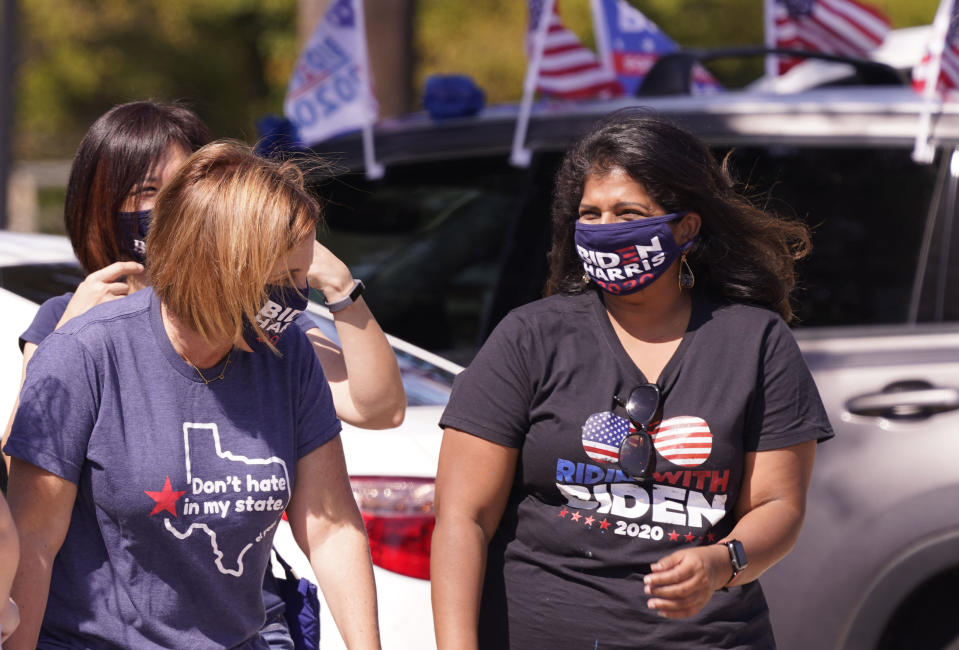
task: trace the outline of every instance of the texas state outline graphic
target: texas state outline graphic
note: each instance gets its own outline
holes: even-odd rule
[[[231,474],[236,478],[236,490],[221,496],[243,500],[251,494],[250,489],[238,489],[249,479],[256,481],[266,479],[262,472],[258,472],[260,478],[252,478],[250,471],[256,468],[268,468],[272,466],[274,470],[273,477],[281,472],[285,487],[284,504],[289,502],[290,495],[289,474],[284,460],[275,456],[267,458],[251,458],[223,450],[217,425],[213,423],[203,423],[183,422],[187,483],[192,486],[197,462],[208,464],[223,463],[221,473],[216,476]],[[184,531],[179,531],[169,517],[164,518],[164,527],[179,540],[189,539],[196,530],[208,535],[214,558],[214,564],[221,573],[237,577],[242,576],[244,568],[243,557],[257,543],[261,542],[267,533],[278,524],[279,513],[272,523],[257,533],[251,541],[240,541],[241,547],[231,543],[231,538],[218,539],[217,526],[202,522],[191,523]],[[233,552],[225,546],[233,546],[240,549],[236,551],[235,568],[231,568]],[[235,468],[225,463],[240,463],[241,467]],[[208,454],[204,457],[201,452],[212,450],[215,455]],[[211,472],[212,467],[202,467],[203,471]],[[210,475],[201,478],[209,479]],[[241,472],[244,478],[240,479]]]

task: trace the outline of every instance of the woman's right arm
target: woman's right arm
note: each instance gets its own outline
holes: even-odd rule
[[[443,438],[436,481],[435,510],[436,519],[431,548],[431,581],[432,603],[437,645],[440,650],[476,648],[478,644],[477,627],[488,545],[500,522],[512,485],[520,450],[496,444],[452,428],[447,428]]]
[[[19,606],[21,621],[17,630],[4,644],[4,650],[24,650],[36,648],[37,641],[48,597],[53,561],[63,543],[68,529],[77,492],[75,484],[20,459],[13,458],[8,491],[8,500],[12,516],[18,531],[21,555],[12,590],[12,597]]]

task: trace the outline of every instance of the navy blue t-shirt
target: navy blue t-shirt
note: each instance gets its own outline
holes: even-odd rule
[[[279,358],[262,345],[253,354],[234,350],[222,378],[205,385],[195,369],[178,356],[164,330],[159,301],[150,288],[99,306],[65,324],[42,342],[30,363],[6,452],[77,484],[77,497],[66,539],[55,561],[39,647],[87,647],[112,646],[143,648],[263,647],[258,632],[264,621],[262,586],[275,528],[292,493],[298,459],[338,435],[340,428],[322,370],[305,335],[297,331],[278,340]],[[205,371],[207,378],[218,376],[222,365]]]
[[[781,448],[833,435],[816,388],[788,326],[773,312],[742,305],[717,306],[697,297],[686,334],[657,381],[662,391],[662,418],[650,426],[656,452],[655,475],[647,482],[634,481],[608,462],[630,427],[624,411],[614,400],[647,380],[621,345],[597,292],[573,296],[554,296],[513,310],[497,327],[468,368],[458,376],[441,424],[520,451],[514,484],[496,534],[490,543],[479,630],[482,648],[658,648],[671,650],[772,647],[773,639],[766,605],[758,581],[717,592],[694,618],[667,620],[647,608],[642,579],[650,564],[679,549],[718,542],[735,526],[734,507],[741,491],[745,453]]]

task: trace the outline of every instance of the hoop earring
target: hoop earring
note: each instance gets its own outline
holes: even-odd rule
[[[684,253],[681,258],[681,263],[679,277],[679,286],[681,290],[694,288],[695,283],[695,277],[691,268],[687,260],[687,255]]]

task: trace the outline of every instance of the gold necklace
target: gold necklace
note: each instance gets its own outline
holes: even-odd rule
[[[184,355],[184,357],[189,365],[195,370],[206,386],[218,380],[223,379],[226,371],[231,361],[231,359],[233,348],[231,347],[230,351],[229,351],[225,362],[219,374],[211,379],[207,379],[196,365],[195,365]]]

